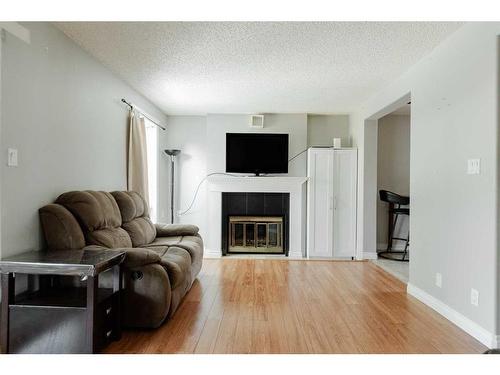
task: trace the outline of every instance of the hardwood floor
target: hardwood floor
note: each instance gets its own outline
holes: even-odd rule
[[[121,340],[110,345],[106,353],[481,353],[487,348],[432,310],[406,293],[406,285],[370,262],[261,260],[224,258],[204,261],[202,272],[173,318],[158,329],[146,331],[125,331]]]

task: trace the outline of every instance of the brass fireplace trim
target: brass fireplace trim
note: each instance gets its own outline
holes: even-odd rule
[[[284,254],[283,233],[283,217],[279,216],[229,216],[228,240],[229,240],[228,252],[234,253]],[[242,237],[237,245],[236,236],[236,225],[242,225]],[[261,230],[264,226],[264,236],[259,235],[259,226]],[[247,241],[249,232],[252,232],[252,237]],[[274,233],[275,238],[271,241],[271,233]],[[251,231],[247,231],[247,226],[250,226]]]

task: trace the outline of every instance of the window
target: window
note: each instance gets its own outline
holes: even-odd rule
[[[146,129],[146,144],[147,152],[148,174],[148,191],[150,210],[150,217],[153,223],[157,223],[158,213],[158,127],[146,118],[144,118]]]

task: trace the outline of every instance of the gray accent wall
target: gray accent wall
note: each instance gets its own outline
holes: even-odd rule
[[[349,131],[349,115],[308,115],[307,120],[307,141],[308,147],[321,146],[319,147],[333,146],[333,138],[341,138],[342,147],[350,147],[351,143]]]
[[[126,189],[127,108],[119,100],[124,97],[135,103],[155,117],[166,122],[166,116],[153,105],[49,23],[23,23],[31,32],[31,44],[27,44],[8,33],[2,43],[1,62],[2,83],[1,88],[2,101],[0,139],[1,245],[3,257],[29,250],[42,248],[43,244],[37,209],[45,204],[50,203],[61,193],[66,191],[91,189],[108,191]],[[7,148],[17,148],[19,153],[19,167],[7,167]]]

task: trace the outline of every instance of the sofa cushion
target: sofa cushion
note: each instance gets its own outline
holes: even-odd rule
[[[86,229],[90,231],[106,228],[120,227],[122,223],[120,210],[115,200],[110,193],[98,191],[73,191],[62,194],[56,199],[56,203],[60,204],[67,208],[78,220],[81,225]]]
[[[140,194],[134,191],[115,191],[111,192],[117,203],[120,210],[123,222],[127,222],[131,221],[136,218],[144,216],[149,217],[149,209],[146,202]]]
[[[80,226],[74,216],[64,206],[57,204],[49,204],[39,209],[39,213],[42,229],[44,233],[48,248],[51,250],[63,250],[80,249],[85,246],[85,238]]]
[[[154,240],[156,236],[156,229],[149,217],[149,208],[146,201],[137,192],[131,191],[116,191],[111,193],[115,199],[120,210],[123,224],[122,227],[126,230],[130,237],[134,247],[139,247],[148,244]]]
[[[167,246],[173,246],[181,242],[183,236],[176,236],[172,237],[157,237],[155,240],[148,244],[143,247],[150,248],[148,247]]]
[[[97,191],[73,191],[61,195],[57,198],[56,203],[61,204],[71,212],[78,221],[84,232],[87,245],[98,245],[110,248],[121,247],[132,247],[132,243],[130,237],[126,231],[120,227],[122,223],[120,210],[114,198],[110,193]]]
[[[203,242],[200,236],[177,236],[173,237],[160,237],[156,238],[153,242],[143,247],[150,248],[160,246],[174,246],[182,248],[189,252],[193,261],[203,256]]]
[[[193,236],[183,236],[182,240],[175,246],[180,247],[186,250],[190,253],[192,265],[192,274],[193,282],[201,269],[203,260],[204,246],[202,238],[198,235]]]
[[[169,247],[167,246],[158,246],[156,247],[148,247],[147,249],[156,253],[160,258],[164,256],[168,250]]]
[[[191,275],[193,280],[200,271],[201,269],[203,258],[203,242],[200,236],[196,235],[197,236],[185,236],[163,237],[157,237],[152,243],[142,246],[151,250],[156,249],[161,249],[167,247],[176,247],[181,248],[185,250],[189,253],[191,260]]]
[[[158,252],[143,248],[115,248],[116,251],[121,251],[125,252],[125,258],[122,265],[129,268],[134,268],[148,265],[153,264],[160,263],[161,258]],[[106,248],[96,245],[90,245],[83,248],[83,250],[91,251],[96,250],[102,250]]]
[[[164,266],[167,271],[172,290],[179,286],[187,284],[187,278],[191,278],[191,259],[189,253],[184,249],[176,247],[170,247],[162,254],[160,263]]]
[[[128,233],[131,239],[134,246],[139,247],[152,242],[155,238],[155,231],[149,218],[141,217],[133,220],[129,222],[122,224],[122,228]]]
[[[157,236],[160,237],[183,236],[186,235],[197,235],[200,229],[196,225],[186,224],[156,224],[156,228]]]
[[[103,246],[109,248],[128,247],[132,247],[132,243],[130,237],[126,231],[120,227],[115,228],[106,228],[98,230],[95,230],[86,234],[86,240],[87,244],[92,245],[98,245]]]

